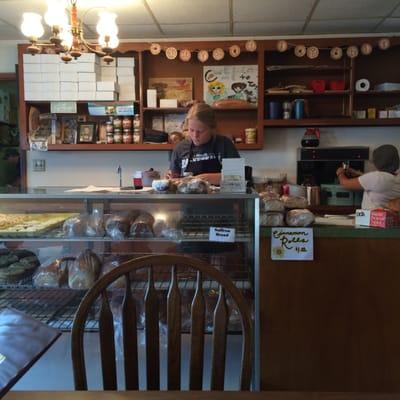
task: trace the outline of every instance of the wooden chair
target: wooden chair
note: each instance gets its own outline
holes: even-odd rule
[[[229,316],[225,293],[226,291],[235,302],[241,316],[242,328],[242,352],[240,382],[240,390],[249,390],[251,378],[252,323],[248,305],[242,294],[227,276],[210,265],[198,259],[179,255],[151,255],[130,260],[106,274],[95,283],[82,300],[75,316],[72,331],[71,344],[75,390],[87,390],[87,384],[83,342],[85,322],[93,304],[100,297],[99,327],[100,351],[104,390],[117,390],[117,385],[113,317],[110,307],[107,289],[110,284],[120,277],[125,277],[125,287],[122,305],[122,320],[124,367],[126,390],[139,390],[138,368],[137,321],[135,301],[132,296],[130,274],[142,268],[148,267],[148,279],[144,303],[145,321],[145,338],[147,390],[160,390],[159,317],[159,308],[157,294],[154,283],[153,266],[170,267],[171,275],[167,300],[167,374],[168,390],[181,390],[181,300],[177,276],[177,269],[186,268],[196,271],[197,276],[195,292],[191,306],[190,359],[189,390],[202,390],[205,318],[205,301],[202,287],[203,274],[219,284],[219,294],[213,317],[211,390],[224,390],[225,364],[228,320]]]

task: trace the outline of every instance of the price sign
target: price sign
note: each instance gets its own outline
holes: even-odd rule
[[[271,260],[313,260],[313,228],[272,228],[271,233]]]
[[[235,242],[235,229],[233,228],[211,227],[210,226],[209,233],[209,239],[210,241],[219,242],[227,242],[231,243]]]
[[[50,103],[50,112],[53,113],[59,113],[76,114],[77,112],[77,103],[73,101],[54,101]]]

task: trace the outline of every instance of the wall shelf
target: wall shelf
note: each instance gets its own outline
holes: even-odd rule
[[[319,126],[394,126],[400,124],[400,118],[372,119],[365,119],[343,118],[309,118],[307,119],[302,119],[298,120],[294,119],[290,119],[286,120],[282,119],[274,119],[264,120],[264,127],[296,127]]]

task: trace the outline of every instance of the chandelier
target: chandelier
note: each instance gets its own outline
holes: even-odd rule
[[[81,56],[83,52],[89,52],[94,53],[103,58],[106,63],[113,62],[112,52],[117,48],[119,43],[118,34],[118,28],[116,24],[117,15],[109,12],[103,11],[99,13],[99,19],[96,28],[98,35],[98,43],[90,43],[84,37],[82,21],[78,19],[77,0],[69,0],[70,6],[69,12],[67,14],[67,4],[65,0],[47,0],[48,8],[44,16],[44,20],[51,29],[52,34],[48,42],[38,42],[44,33],[41,14],[28,12],[23,14],[23,20],[21,26],[21,31],[30,41],[30,45],[27,49],[28,53],[34,55],[40,53],[42,48],[47,48],[51,47],[56,54],[60,54],[63,61],[68,62]]]

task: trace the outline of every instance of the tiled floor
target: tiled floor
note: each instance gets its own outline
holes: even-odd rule
[[[13,390],[73,390],[73,378],[70,351],[70,333],[64,333],[48,351],[27,373],[14,387]],[[98,345],[98,334],[88,332],[85,336],[85,356],[87,364],[88,388],[94,390],[101,390],[101,374]],[[241,353],[241,335],[229,336],[226,367],[226,390],[238,390]],[[188,363],[189,336],[184,334],[182,348],[182,389],[187,391],[188,374],[189,370]],[[207,335],[206,339],[204,368],[205,372],[204,382],[205,388],[209,388],[211,351],[211,335]],[[142,344],[139,348],[139,358],[144,361],[140,363],[140,387],[144,389],[145,372],[144,347]],[[165,338],[161,337],[161,371],[165,371],[166,361]],[[122,365],[122,361],[118,360],[119,389],[123,390],[124,384]],[[166,391],[166,375],[161,372],[161,387]]]

